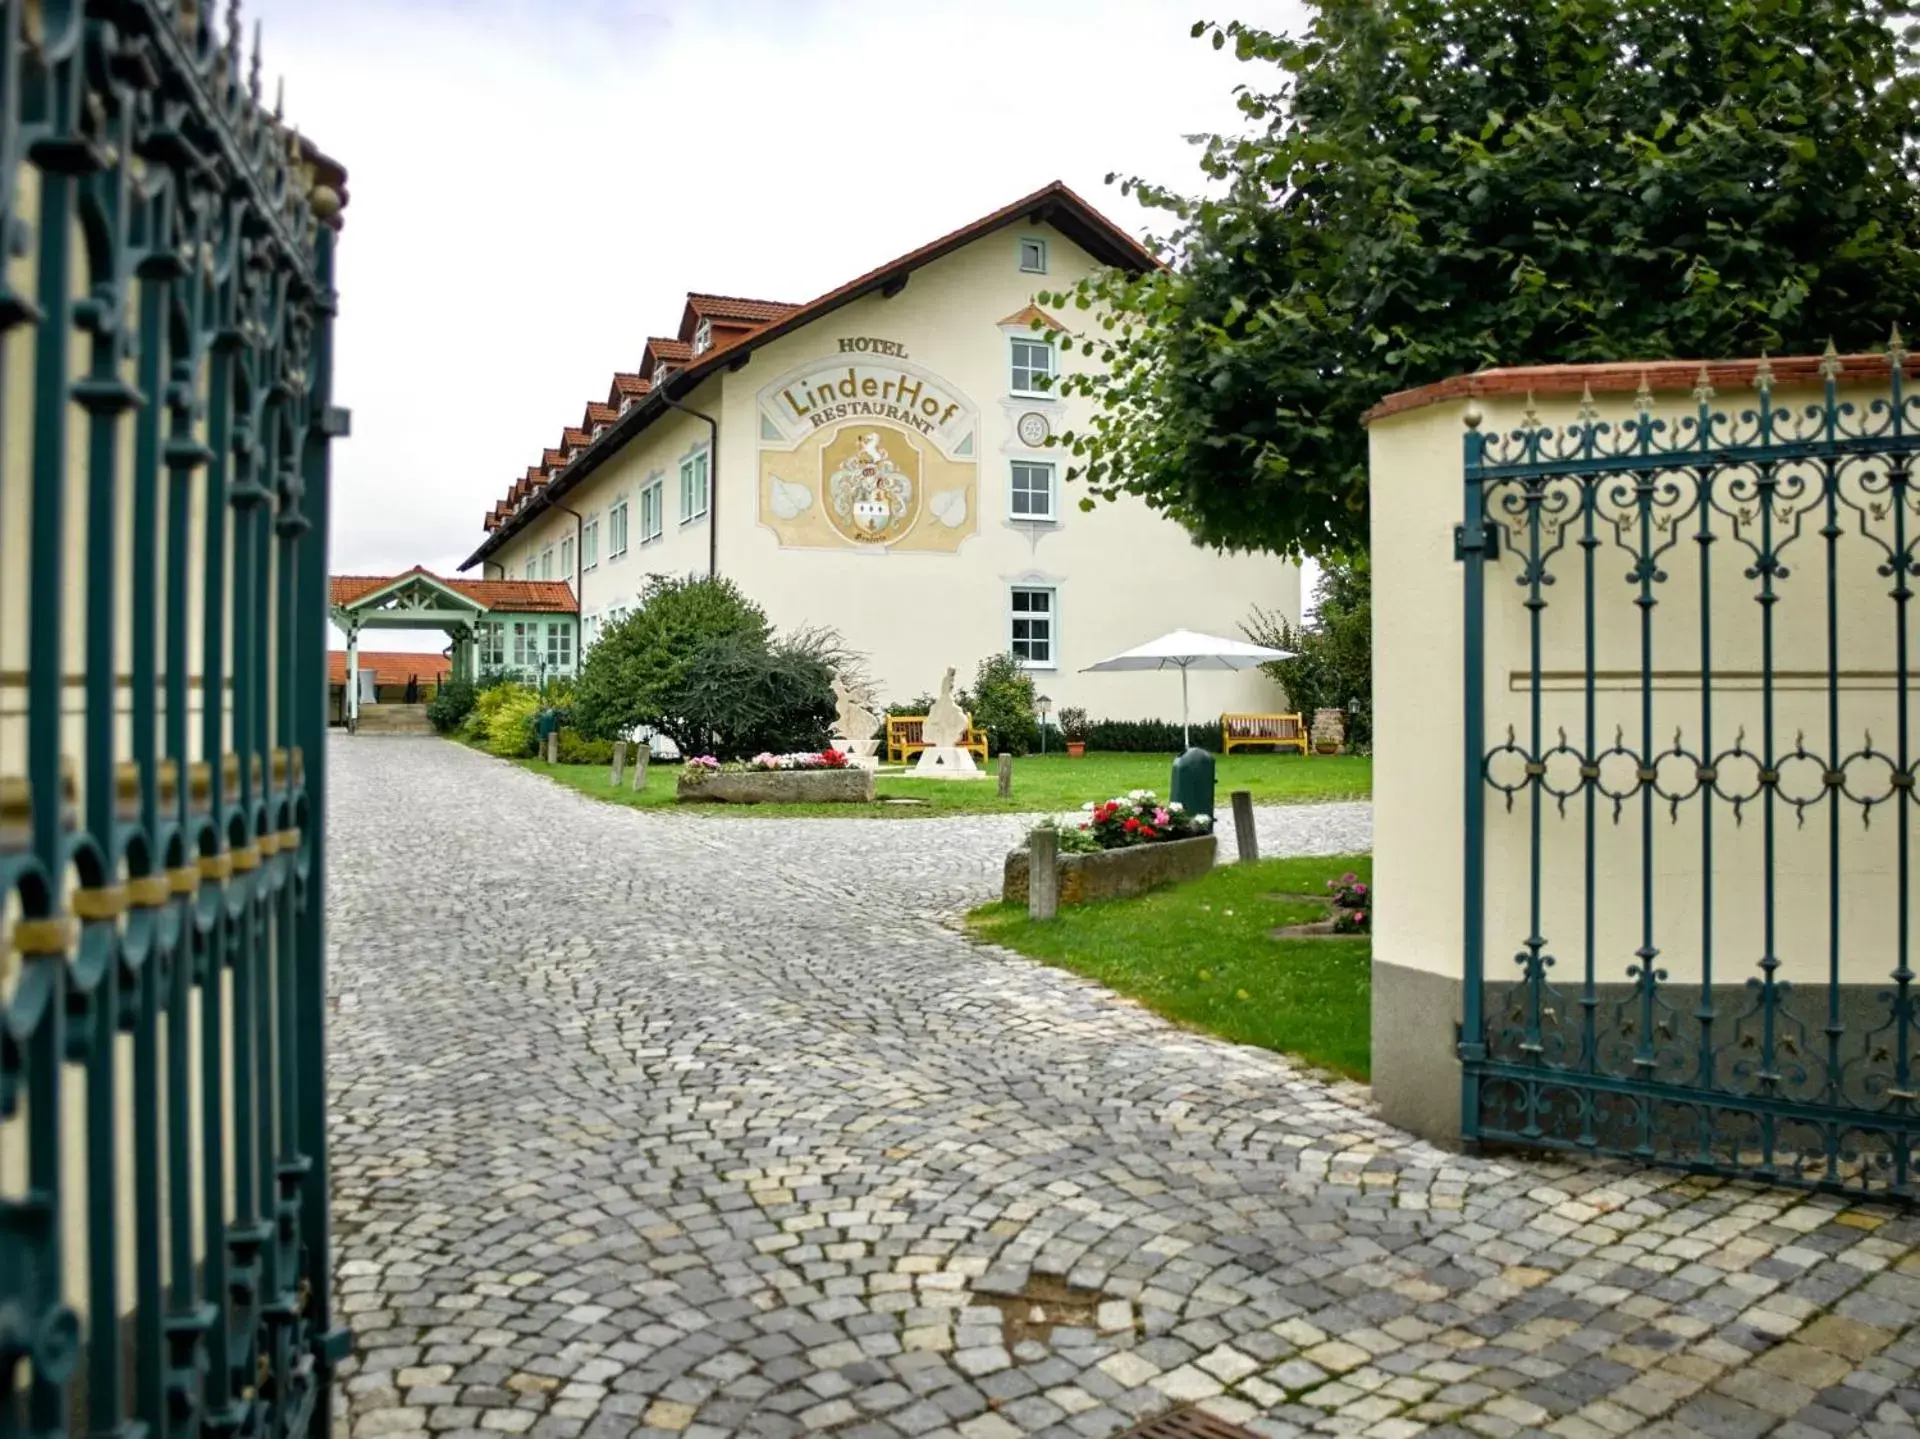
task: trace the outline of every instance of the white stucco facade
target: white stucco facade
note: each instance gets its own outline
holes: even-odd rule
[[[751,348],[675,399],[718,422],[718,465],[708,425],[691,414],[665,411],[548,502],[530,502],[483,557],[487,577],[573,579],[579,588],[584,642],[633,606],[650,576],[718,573],[735,581],[782,629],[830,625],[866,657],[882,700],[903,700],[936,690],[948,665],[967,683],[982,657],[1011,650],[1022,655],[1055,707],[1082,705],[1097,719],[1179,718],[1176,675],[1080,673],[1089,664],[1178,627],[1235,637],[1255,606],[1298,620],[1301,582],[1295,565],[1270,556],[1226,555],[1196,546],[1182,528],[1131,497],[1081,510],[1082,487],[1065,479],[1071,456],[1044,438],[1083,423],[1085,401],[1063,400],[1030,382],[1035,294],[1072,285],[1098,262],[1063,231],[1019,218],[912,270],[905,286],[864,294]],[[1283,696],[1263,674],[1194,674],[1193,716],[1278,708]],[[703,506],[698,483],[703,464],[714,480]],[[1085,359],[1048,348],[1055,367]],[[1038,241],[1045,272],[1030,269]]]

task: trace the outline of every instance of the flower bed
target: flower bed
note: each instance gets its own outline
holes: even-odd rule
[[[832,750],[781,755],[763,753],[739,765],[724,765],[709,755],[690,758],[683,767],[676,785],[676,802],[753,804],[770,803],[871,803],[876,801],[873,772],[848,766],[845,756]]]
[[[1060,854],[1056,862],[1060,906],[1078,905],[1133,896],[1163,886],[1202,877],[1214,867],[1217,849],[1216,836],[1208,834],[1114,849]],[[1031,854],[1026,848],[1009,853],[1003,869],[1003,900],[1025,905],[1028,899]]]
[[[1161,885],[1198,877],[1212,868],[1218,850],[1209,817],[1189,815],[1178,802],[1161,802],[1153,791],[1140,789],[1118,798],[1084,806],[1088,818],[1077,826],[1052,824],[1058,838],[1059,904],[1080,904],[1135,895]],[[1008,855],[1003,872],[1003,898],[1009,902],[1026,903],[1030,869],[1030,850],[1023,848]]]

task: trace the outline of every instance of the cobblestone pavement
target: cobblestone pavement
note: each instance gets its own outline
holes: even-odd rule
[[[1910,1433],[1920,1404],[1920,1222],[1889,1211],[1631,1170],[1461,1159],[1372,1119],[1362,1089],[1325,1083],[1278,1057],[1184,1033],[1074,977],[965,942],[943,921],[988,894],[1012,829],[1006,820],[786,821],[630,813],[439,741],[365,738],[332,748],[334,1157],[340,1302],[360,1347],[346,1377],[350,1439],[778,1435],[1101,1436],[1192,1400],[1258,1433],[1797,1436]],[[1363,806],[1270,814],[1296,848],[1365,840]]]

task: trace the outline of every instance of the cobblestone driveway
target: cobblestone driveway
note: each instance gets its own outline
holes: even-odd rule
[[[1322,1084],[1278,1057],[1185,1034],[1067,975],[963,942],[942,920],[988,895],[1013,828],[1006,820],[782,821],[628,813],[439,741],[365,738],[332,747],[334,1156],[340,1297],[361,1351],[348,1373],[352,1439],[434,1432],[465,1438],[661,1435],[1104,1435],[1187,1400],[1266,1435],[1448,1432],[1748,1436],[1912,1432],[1920,1338],[1920,1222],[1823,1200],[1632,1172],[1460,1159],[1372,1120],[1359,1090]],[[1323,849],[1365,841],[1364,808],[1268,812],[1266,841]]]

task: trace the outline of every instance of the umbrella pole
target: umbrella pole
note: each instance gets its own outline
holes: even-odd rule
[[[1182,676],[1183,726],[1183,748],[1191,748],[1189,718],[1188,681],[1188,667],[1185,663],[1180,666]]]

